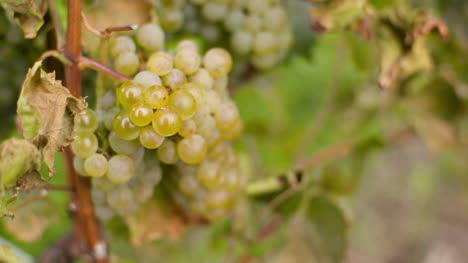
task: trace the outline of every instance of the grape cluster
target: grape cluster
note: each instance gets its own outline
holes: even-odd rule
[[[114,89],[108,90],[100,99],[100,109],[96,113],[90,109],[75,117],[76,139],[72,144],[72,149],[76,156],[74,165],[79,174],[93,177],[93,197],[101,217],[108,218],[115,212],[122,216],[132,214],[140,203],[147,201],[153,194],[154,187],[162,178],[161,163],[168,167],[170,191],[179,204],[210,219],[214,220],[226,215],[241,191],[243,182],[238,166],[237,156],[233,150],[230,142],[241,134],[243,126],[237,107],[228,96],[228,74],[232,67],[232,59],[229,53],[221,48],[212,48],[201,57],[196,43],[190,40],[181,40],[174,51],[164,51],[164,34],[157,24],[146,24],[141,26],[134,36],[118,36],[112,42],[110,53],[116,70],[134,78],[122,82]],[[142,57],[145,63],[139,63]]]
[[[279,0],[189,0],[189,4],[182,0],[165,0],[156,2],[155,9],[161,26],[165,31],[187,33],[200,36],[209,43],[220,43],[226,38],[229,46],[239,55],[247,56],[252,64],[257,68],[263,70],[270,69],[285,56],[292,44],[292,34],[288,26],[288,13]]]

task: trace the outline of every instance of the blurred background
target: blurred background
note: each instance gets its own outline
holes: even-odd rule
[[[176,241],[163,238],[142,244],[123,220],[113,220],[106,225],[115,262],[263,262],[286,263],[306,262],[387,263],[463,263],[468,257],[468,2],[464,0],[317,0],[305,1],[283,1],[288,8],[290,26],[294,33],[294,44],[286,59],[268,71],[259,71],[247,76],[242,73],[234,73],[232,93],[245,124],[245,131],[235,146],[244,161],[244,172],[250,177],[246,200],[234,219],[209,226],[193,226]],[[44,250],[69,231],[71,225],[66,212],[67,194],[51,191],[47,199],[19,211],[15,220],[0,220],[0,242],[14,246],[26,262],[31,262]],[[16,136],[14,121],[16,100],[25,72],[46,48],[48,27],[34,40],[24,40],[20,28],[8,22],[2,11],[0,18],[0,108],[1,115],[0,138]],[[120,25],[148,18],[140,15],[147,1],[91,1],[86,1],[86,11],[96,27],[104,27],[118,18]],[[58,172],[51,183],[55,185],[65,185],[63,159],[59,155],[56,161]],[[279,178],[287,183],[268,191],[262,191],[267,183]],[[117,10],[126,10],[126,17],[105,16]],[[93,83],[96,74],[85,71],[87,83]],[[62,18],[66,13],[64,1],[57,1]],[[94,44],[89,35],[85,43],[85,51]],[[150,231],[163,232],[160,226],[149,226]],[[93,92],[91,85],[84,85],[86,95]],[[274,230],[264,229],[273,221]]]

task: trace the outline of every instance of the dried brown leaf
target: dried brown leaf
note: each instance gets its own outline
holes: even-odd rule
[[[54,173],[53,164],[54,166],[55,153],[61,151],[65,147],[69,145],[72,140],[73,134],[73,119],[74,115],[83,111],[87,106],[83,98],[77,98],[71,95],[68,89],[62,86],[62,82],[55,79],[55,73],[47,73],[40,68],[42,62],[37,62],[28,72],[24,82],[18,103],[18,113],[21,120],[24,137],[30,140],[33,140],[42,153],[44,162],[48,168],[50,177]]]

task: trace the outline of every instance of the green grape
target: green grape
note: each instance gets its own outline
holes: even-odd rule
[[[262,56],[252,56],[251,58],[251,62],[254,66],[256,68],[262,70],[266,70],[270,69],[277,63],[279,59],[278,54],[273,53],[271,54],[270,54]]]
[[[225,27],[228,31],[233,32],[237,30],[242,27],[243,23],[244,23],[245,15],[240,9],[234,9],[229,13],[225,19],[224,24]]]
[[[158,109],[162,108],[166,106],[169,100],[169,94],[168,90],[164,87],[159,85],[155,85],[150,87],[143,93],[143,101],[152,108],[154,109]]]
[[[182,85],[187,81],[186,77],[184,73],[178,69],[172,69],[167,75],[163,77],[164,84],[174,90],[181,86]]]
[[[120,73],[125,75],[130,76],[134,74],[138,71],[139,65],[140,62],[138,57],[135,53],[131,52],[125,52],[120,54],[115,58],[114,63],[114,67],[116,71]]]
[[[192,135],[196,132],[196,124],[194,120],[190,119],[182,122],[182,125],[178,133],[181,136],[185,138],[186,137],[188,137]]]
[[[287,21],[288,19],[286,10],[284,9],[280,6],[276,6],[267,10],[267,11],[264,16],[265,25],[268,30],[276,32],[276,31],[280,31],[287,25]]]
[[[216,78],[214,82],[213,89],[217,93],[219,97],[224,98],[229,98],[228,85],[228,77],[226,76],[222,76],[224,77]]]
[[[108,204],[104,205],[101,204],[97,205],[96,206],[95,211],[96,215],[100,220],[104,222],[109,220],[115,216],[114,210],[107,205]]]
[[[211,24],[203,24],[201,28],[201,32],[200,33],[202,37],[205,41],[209,43],[213,43],[219,41],[221,37],[222,34],[219,27],[217,25]]]
[[[199,135],[195,134],[181,140],[177,145],[177,153],[180,159],[189,164],[197,164],[201,162],[205,158],[207,151],[207,145],[204,138]]]
[[[256,34],[262,27],[262,20],[259,16],[255,15],[249,15],[245,17],[243,27],[244,30],[253,34]]]
[[[138,83],[144,87],[144,91],[145,90],[150,87],[156,85],[162,85],[162,82],[159,76],[154,73],[150,71],[140,71],[134,78],[134,82]]]
[[[131,187],[133,188],[131,189],[134,197],[138,202],[143,203],[149,200],[152,196],[154,192],[154,188],[153,187],[154,185],[149,184],[145,182],[137,182],[135,186]]]
[[[162,162],[168,164],[173,164],[177,162],[178,158],[176,150],[176,146],[174,142],[170,140],[165,140],[160,147],[156,151],[158,159]]]
[[[218,109],[221,104],[221,99],[217,92],[213,90],[207,90],[205,94],[205,102],[208,107],[209,107],[210,111],[210,112],[214,112]]]
[[[140,142],[145,148],[150,149],[155,149],[159,147],[163,142],[165,138],[166,137],[161,136],[155,132],[152,126],[147,126],[143,128],[142,128],[140,132],[139,139]]]
[[[110,182],[117,184],[123,184],[128,182],[133,176],[135,171],[135,167],[134,162],[131,158],[125,155],[119,155],[114,156],[109,160],[108,165],[107,177]]]
[[[215,110],[214,115],[216,122],[217,126],[220,130],[224,131],[231,128],[235,125],[237,120],[240,118],[238,113],[237,106],[233,103],[228,101],[221,104],[220,104],[216,111]]]
[[[107,179],[107,177],[93,177],[91,180],[93,187],[94,187],[104,192],[107,192],[115,188],[115,184],[114,184]]]
[[[137,138],[139,134],[139,127],[135,126],[131,121],[130,119],[128,110],[123,110],[119,114],[118,113],[114,119],[113,126],[115,132],[121,139],[126,140],[133,140]]]
[[[210,2],[205,3],[202,8],[201,11],[202,14],[205,19],[211,22],[218,22],[224,19],[228,13],[228,6],[222,3],[212,1],[208,1]]]
[[[233,140],[238,137],[239,137],[242,132],[243,128],[243,123],[241,119],[239,117],[235,122],[235,124],[230,129],[222,131],[222,138],[225,140]]]
[[[136,103],[131,109],[129,113],[129,116],[132,123],[137,126],[145,126],[151,123],[153,114],[153,108],[148,105],[141,103]]]
[[[98,125],[98,119],[95,112],[92,110],[88,108],[85,112],[81,114],[77,114],[74,119],[75,129],[75,130],[80,131],[84,131],[93,132],[97,129]]]
[[[223,172],[221,182],[222,180],[221,187],[224,189],[230,191],[236,191],[240,190],[241,184],[240,177],[237,170],[234,168],[229,168]]]
[[[170,136],[176,134],[180,129],[182,121],[177,113],[170,109],[163,108],[156,111],[153,115],[152,124],[153,128],[159,135],[164,136]]]
[[[108,90],[101,98],[101,107],[104,109],[109,109],[115,106],[116,98],[115,91],[113,90]]]
[[[155,157],[147,155],[149,156],[147,157],[151,157],[151,163],[149,164],[145,162],[145,171],[139,176],[137,178],[141,183],[145,183],[151,185],[155,185],[159,183],[161,181],[162,177],[162,170],[160,164],[157,159],[152,159]]]
[[[205,93],[205,92],[203,88],[198,84],[191,82],[189,82],[182,85],[180,89],[186,91],[191,94],[195,101],[197,106],[197,109],[201,107],[205,102],[205,97],[204,99]]]
[[[94,187],[92,188],[91,189],[91,196],[92,200],[95,205],[100,204],[98,205],[105,204],[106,204],[106,194],[105,192],[98,189]]]
[[[121,54],[126,52],[130,52],[135,53],[136,49],[135,43],[134,42],[130,37],[126,36],[119,36],[117,37],[111,41],[110,50],[111,56],[115,58],[116,57]]]
[[[193,50],[189,49],[184,49],[178,52],[177,51],[174,61],[174,67],[180,70],[186,74],[189,75],[194,74],[199,68],[201,63],[201,59],[197,52]]]
[[[163,31],[157,24],[149,23],[141,26],[138,30],[136,34],[136,39],[139,45],[143,47],[146,51],[150,52],[160,50],[164,47],[165,36]]]
[[[206,197],[205,201],[206,205],[209,209],[213,209],[230,207],[232,204],[232,197],[229,192],[221,190],[210,192],[209,192]]]
[[[221,48],[213,48],[208,50],[203,59],[203,64],[206,70],[215,78],[223,76],[228,74],[232,67],[232,59],[229,53],[225,50]]]
[[[195,176],[195,174],[197,170],[197,166],[193,165],[190,165],[183,162],[178,162],[175,164],[177,172],[181,175],[188,175]]]
[[[105,175],[107,171],[108,167],[108,162],[106,158],[101,154],[95,153],[87,158],[84,163],[84,168],[86,172],[89,176],[95,177],[99,177]]]
[[[137,83],[133,81],[124,81],[119,87],[117,91],[117,98],[120,103],[124,108],[129,109],[135,104],[141,101],[144,88],[144,87]]]
[[[195,100],[191,94],[187,91],[183,89],[181,89],[174,91],[169,97],[169,101],[167,105],[167,107],[175,111],[183,121],[191,118],[195,113],[197,109],[197,105]]]
[[[84,168],[84,161],[83,159],[78,157],[79,156],[74,156],[73,162],[73,166],[75,170],[78,174],[83,176],[87,176],[87,175]]]
[[[105,126],[107,130],[112,130],[113,128],[113,122],[115,117],[120,111],[120,109],[118,108],[111,108],[104,112],[103,121]]]
[[[148,70],[160,76],[164,76],[170,73],[173,67],[173,59],[171,55],[165,52],[160,51],[160,52],[153,53],[148,59],[147,64],[147,66]]]
[[[180,9],[170,8],[163,8],[159,14],[160,22],[163,29],[168,32],[174,32],[180,29],[182,26],[184,22],[184,18],[183,13]]]
[[[180,52],[183,50],[191,50],[196,53],[198,54],[198,46],[193,40],[189,40],[185,39],[187,40],[182,40],[179,42],[178,43],[176,47],[176,53]]]
[[[131,154],[129,156],[133,161],[136,168],[135,174],[139,174],[143,173],[144,169],[143,163],[145,152],[145,151],[144,147],[140,147],[142,146],[138,147],[136,151],[135,151]]]
[[[121,185],[121,186],[116,187],[107,193],[107,202],[111,208],[115,210],[117,212],[122,215],[124,211],[128,212],[126,211],[132,210],[128,208],[131,208],[134,204],[134,199],[133,194],[129,187],[125,185]]]
[[[218,162],[210,160],[205,159],[200,164],[198,169],[196,173],[196,178],[199,184],[206,188],[210,190],[217,189],[219,186],[221,182],[220,169],[220,165]]]
[[[191,196],[195,196],[195,194],[201,190],[201,189],[196,179],[193,175],[190,175],[182,174],[178,182],[178,190],[183,194],[190,197]]]
[[[119,154],[122,154],[129,155],[136,151],[138,147],[138,143],[135,139],[130,141],[121,139],[113,130],[109,134],[108,139],[109,145],[113,151]]]
[[[276,47],[276,42],[277,44],[275,37],[272,33],[264,31],[263,31],[256,34],[253,44],[253,51],[258,55],[265,55],[270,54],[274,52]]]
[[[97,151],[98,145],[98,140],[96,136],[91,132],[87,132],[83,131],[84,132],[78,132],[77,134],[77,138],[72,142],[71,147],[74,153],[79,157],[83,159],[85,159],[93,154]]]
[[[190,76],[190,81],[196,84],[197,84],[206,89],[211,89],[213,86],[213,82],[214,82],[213,78],[207,70],[203,68],[199,68],[197,72],[194,74]]]
[[[269,5],[270,5],[269,1],[271,0],[257,0],[253,1],[247,1],[246,4],[247,4],[246,6],[247,10],[251,13],[254,13],[261,14],[269,10]]]
[[[231,37],[230,44],[234,51],[238,53],[243,55],[247,54],[251,51],[252,47],[253,38],[251,33],[244,31],[240,30],[236,30]]]

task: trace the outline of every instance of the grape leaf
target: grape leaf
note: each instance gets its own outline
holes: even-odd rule
[[[44,23],[43,18],[44,14],[39,7],[39,0],[0,0],[0,2],[3,7],[8,15],[20,26],[24,33],[25,38],[35,38],[39,30]]]
[[[305,234],[304,238],[308,240],[308,244],[312,246],[311,250],[315,252],[314,257],[318,259],[317,262],[326,262],[335,263],[342,262],[345,255],[346,242],[348,223],[341,208],[333,201],[329,198],[321,195],[314,197],[308,202],[303,214],[299,215],[297,213],[304,197],[302,193],[297,193],[289,198],[278,207],[278,211],[287,216],[291,216],[290,224],[297,224],[301,225],[301,229],[308,229],[309,232]]]
[[[29,70],[24,81],[18,103],[18,107],[17,111],[21,121],[21,124],[25,138],[34,142],[42,153],[44,163],[48,166],[49,178],[54,172],[53,165],[56,152],[60,151],[65,147],[69,145],[73,134],[73,119],[74,115],[83,111],[87,106],[83,98],[77,98],[71,95],[68,89],[62,86],[61,81],[55,80],[55,73],[47,73],[40,68],[42,62],[36,62],[34,66]]]
[[[0,185],[10,186],[20,177],[26,174],[26,173],[35,171],[39,173],[41,154],[37,148],[27,140],[13,138],[3,142],[0,146]]]
[[[0,245],[0,262],[11,263],[24,263],[19,257],[12,252],[10,247],[4,245]]]

